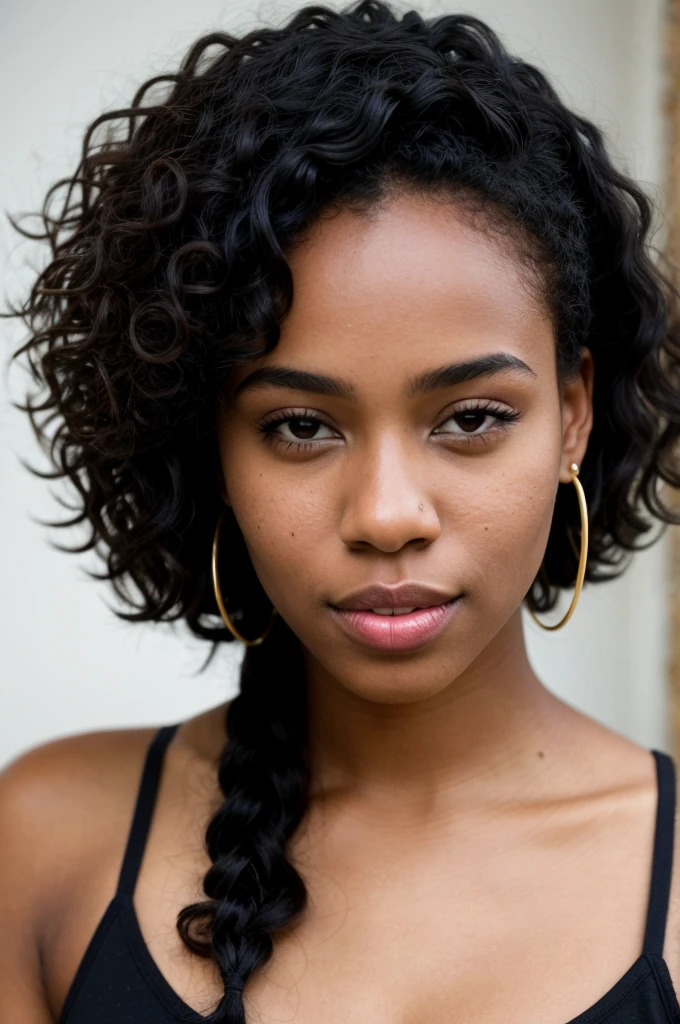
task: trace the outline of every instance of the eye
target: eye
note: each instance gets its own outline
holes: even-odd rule
[[[284,440],[298,440],[305,441],[326,439],[333,436],[333,431],[319,420],[309,417],[291,417],[283,421],[278,421],[276,433]]]
[[[485,432],[481,429],[486,425],[486,429],[490,429],[497,420],[494,416],[480,410],[469,410],[455,413],[436,430],[439,432],[444,432],[444,427],[448,424],[454,424],[459,427],[461,431],[467,434]],[[449,428],[448,432],[458,432]]]
[[[320,443],[335,439],[339,436],[337,432],[317,417],[305,412],[296,413],[286,410],[266,420],[260,424],[259,429],[271,444],[281,443],[289,447],[294,447],[297,451],[310,450]]]
[[[506,432],[510,423],[519,417],[519,413],[507,408],[488,401],[482,402],[472,402],[450,414],[432,433],[451,436],[464,439],[469,442],[476,437],[482,438],[489,434]]]

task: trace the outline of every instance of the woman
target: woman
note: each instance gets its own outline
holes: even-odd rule
[[[44,744],[19,758],[3,773],[0,800],[4,949],[0,1018],[24,1024],[168,1024],[173,1021],[411,1024],[624,1024],[680,1021],[680,858],[673,871],[674,763],[584,716],[550,692],[529,665],[522,630],[522,602],[546,626],[561,589],[592,582],[614,577],[655,521],[674,522],[658,484],[679,487],[680,355],[675,293],[649,256],[650,205],[636,184],[613,168],[597,128],[565,108],[540,71],[508,55],[489,27],[469,16],[399,16],[380,0],[365,0],[340,12],[306,6],[280,28],[199,39],[175,75],[145,84],[128,109],[104,116],[90,128],[78,171],[49,194],[43,218],[52,257],[20,311],[30,331],[23,347],[40,384],[25,406],[60,475],[75,484],[78,509],[131,621],[181,619],[210,643],[246,639],[239,696],[184,723],[83,735]]]

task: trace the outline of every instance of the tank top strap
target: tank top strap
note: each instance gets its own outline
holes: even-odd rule
[[[117,896],[125,895],[132,898],[143,856],[150,827],[158,791],[164,757],[167,747],[180,724],[160,726],[148,747],[139,785],[136,802],[121,868],[116,892]]]
[[[654,749],[652,750],[656,763],[658,794],[651,877],[643,953],[662,958],[670,893],[673,859],[675,811],[676,797],[676,777],[674,761],[670,755]]]

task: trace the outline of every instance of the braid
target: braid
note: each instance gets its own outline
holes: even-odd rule
[[[272,935],[302,913],[308,895],[302,878],[286,857],[286,845],[304,816],[308,801],[308,770],[306,760],[307,710],[303,660],[299,641],[279,617],[264,644],[247,649],[242,668],[240,692],[227,709],[226,722],[228,739],[219,759],[218,778],[224,801],[207,826],[206,845],[212,863],[203,881],[206,900],[183,908],[176,922],[182,940],[192,952],[217,962],[226,991],[215,1010],[206,1020],[207,1024],[245,1024],[243,989],[250,975],[270,958],[273,948]]]

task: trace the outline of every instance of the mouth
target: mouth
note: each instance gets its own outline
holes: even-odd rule
[[[391,652],[403,652],[415,650],[424,646],[441,633],[451,619],[461,600],[460,595],[439,603],[422,606],[397,606],[387,605],[364,608],[339,607],[332,604],[328,606],[333,619],[350,638],[369,648]]]

